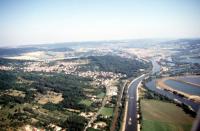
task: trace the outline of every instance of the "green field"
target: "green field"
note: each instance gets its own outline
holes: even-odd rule
[[[103,98],[105,95],[105,93],[103,92],[99,94],[98,93],[97,98]]]
[[[81,100],[79,103],[79,104],[83,104],[87,106],[91,106],[92,103],[93,102],[87,99],[83,99],[85,100]]]
[[[156,100],[141,100],[142,121],[142,130],[145,131],[189,131],[191,128],[194,118],[193,118],[187,114],[179,107],[178,107],[174,104]]]
[[[108,116],[109,117],[113,115],[113,108],[107,107],[103,107],[100,112],[100,114],[102,114],[104,116]]]

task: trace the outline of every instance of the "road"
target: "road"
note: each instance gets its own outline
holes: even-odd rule
[[[126,122],[125,130],[128,131],[137,131],[137,101],[136,96],[137,98],[137,87],[140,82],[144,79],[145,75],[144,74],[140,76],[135,79],[130,83],[128,91],[128,108]]]
[[[97,117],[100,113],[101,109],[105,106],[107,100],[107,96],[105,96],[102,102],[102,105],[95,115],[90,119],[87,125],[84,130],[85,131],[86,131],[88,127],[90,127],[91,124],[95,121]]]

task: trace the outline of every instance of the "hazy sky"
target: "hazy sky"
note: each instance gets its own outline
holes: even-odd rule
[[[171,38],[194,37],[200,37],[200,0],[0,0],[0,45],[12,45],[29,44],[48,43],[70,41],[104,40],[113,39],[140,38]]]

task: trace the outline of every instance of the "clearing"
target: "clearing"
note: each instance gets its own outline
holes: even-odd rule
[[[91,100],[85,99],[83,101],[82,99],[79,103],[79,104],[83,104],[89,107],[90,105],[91,107],[92,101]]]
[[[40,104],[45,104],[49,102],[56,104],[62,101],[63,100],[62,93],[58,93],[51,91],[47,91],[47,93],[46,94],[42,94],[38,93],[36,97],[36,101]]]
[[[113,115],[113,108],[107,107],[103,107],[100,112],[100,115],[101,113],[104,117],[105,116],[109,117]]]

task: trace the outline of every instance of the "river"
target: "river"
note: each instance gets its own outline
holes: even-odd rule
[[[167,91],[157,88],[156,87],[156,80],[154,79],[146,83],[146,87],[151,90],[156,92],[169,98],[170,99],[176,99],[181,102],[192,107],[195,112],[197,112],[200,106],[199,104],[192,101],[179,96]],[[156,59],[152,59],[153,69],[152,74],[157,73],[160,71],[160,66],[156,61]]]
[[[188,82],[189,82],[200,85],[200,77],[198,76],[182,76],[184,77],[180,77],[177,79],[182,80]]]
[[[164,83],[174,89],[188,94],[193,95],[200,96],[200,88],[196,86],[194,86],[190,84],[188,84],[181,82],[173,80],[168,79],[170,80],[165,80]]]

